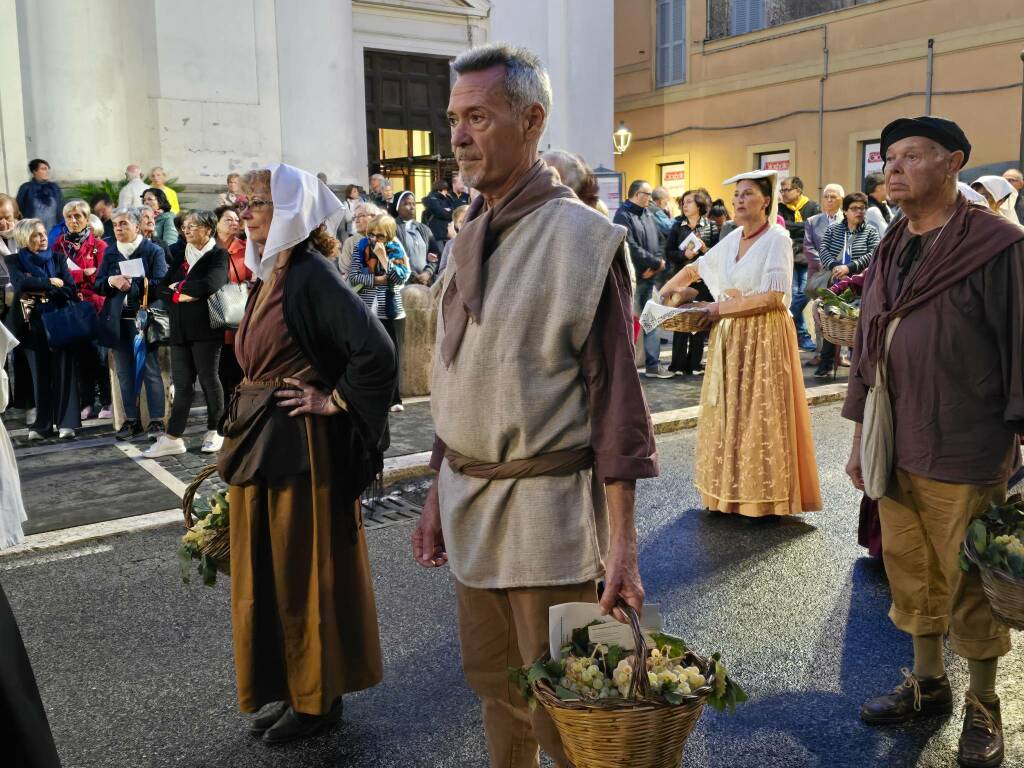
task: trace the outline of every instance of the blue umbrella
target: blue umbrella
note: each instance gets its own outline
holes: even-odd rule
[[[145,366],[147,350],[147,344],[141,332],[135,338],[133,342],[134,360],[135,364],[134,369],[135,373],[134,380],[133,398],[138,398],[141,391],[143,377],[143,373]]]

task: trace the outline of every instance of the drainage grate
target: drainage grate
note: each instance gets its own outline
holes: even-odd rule
[[[411,503],[398,495],[391,495],[384,498],[372,506],[364,501],[362,507],[364,527],[369,530],[382,528],[417,520],[422,512],[422,507]]]

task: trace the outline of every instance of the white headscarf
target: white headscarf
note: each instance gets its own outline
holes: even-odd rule
[[[982,205],[988,208],[988,202],[983,196],[966,183],[958,180],[957,184],[957,188],[961,194],[962,193],[969,203]]]
[[[723,181],[723,185],[735,184],[742,180],[768,179],[771,186],[770,204],[767,213],[767,218],[770,226],[788,232],[785,228],[780,226],[776,221],[780,199],[779,186],[779,176],[776,170],[756,170],[736,175]]]
[[[273,215],[266,243],[261,254],[253,240],[249,238],[246,245],[245,264],[259,279],[267,280],[274,269],[277,254],[302,242],[318,227],[326,222],[328,232],[334,233],[344,215],[344,209],[341,202],[328,187],[314,175],[289,165],[273,163],[265,167],[271,174],[271,195],[274,206]]]
[[[1016,224],[1020,224],[1015,209],[1018,192],[1007,180],[1000,176],[987,175],[977,178],[976,183],[982,184],[995,201],[999,202],[998,211],[1001,216]]]

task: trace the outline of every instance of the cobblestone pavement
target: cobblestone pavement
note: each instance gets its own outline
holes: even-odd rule
[[[385,679],[378,687],[346,697],[344,721],[337,728],[305,742],[270,750],[245,733],[246,720],[236,710],[227,578],[212,588],[182,583],[175,554],[180,528],[170,527],[34,555],[0,557],[0,576],[22,629],[65,768],[482,768],[487,763],[478,706],[460,670],[452,578],[447,569],[423,571],[408,556],[411,521],[367,531],[385,659]],[[910,661],[911,644],[887,619],[889,596],[883,570],[856,545],[858,497],[842,474],[852,432],[835,404],[811,410],[826,510],[791,519],[759,521],[705,515],[692,485],[695,431],[659,436],[662,477],[638,484],[640,568],[649,600],[662,605],[667,627],[702,652],[720,650],[752,699],[732,717],[706,710],[687,744],[683,768],[954,768],[966,671],[963,661],[946,654],[958,709],[952,717],[930,719],[907,728],[869,729],[856,718],[860,702],[899,683],[899,668]],[[1007,741],[1006,768],[1024,766],[1024,652],[1016,649],[1000,663],[999,683]],[[414,499],[418,483],[399,489]]]

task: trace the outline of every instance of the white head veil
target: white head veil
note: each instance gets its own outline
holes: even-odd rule
[[[768,179],[771,186],[771,196],[767,216],[770,226],[783,231],[788,231],[777,224],[776,219],[780,200],[779,185],[779,173],[774,170],[757,170],[739,174],[723,181],[723,185],[735,184],[742,180]]]
[[[982,184],[995,201],[999,202],[998,214],[1016,224],[1020,224],[1015,209],[1018,192],[1009,182],[1001,176],[987,175],[977,178],[976,183]]]
[[[314,175],[289,165],[275,163],[264,167],[271,172],[271,194],[274,206],[273,216],[266,243],[261,255],[251,237],[247,241],[245,259],[246,266],[260,279],[267,280],[274,269],[277,254],[302,242],[318,227],[326,222],[328,231],[333,234],[344,215],[342,203],[327,186]]]
[[[958,180],[957,185],[958,191],[963,194],[969,203],[982,205],[988,208],[988,202],[983,196],[966,183]]]

